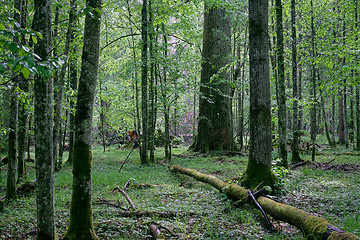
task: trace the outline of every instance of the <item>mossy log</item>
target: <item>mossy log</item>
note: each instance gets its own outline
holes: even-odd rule
[[[298,228],[310,239],[330,239],[328,240],[345,239],[349,240],[356,239],[360,239],[360,237],[352,233],[346,232],[332,225],[329,221],[306,212],[295,207],[274,201],[264,196],[257,197],[257,200],[266,213],[273,217],[275,219],[286,222]],[[213,176],[201,173],[196,170],[192,169],[183,168],[177,165],[173,165],[168,168],[174,172],[178,172],[192,177],[200,181],[210,184],[217,189],[227,194],[227,197],[238,200],[248,198],[248,191],[236,184],[228,184]]]

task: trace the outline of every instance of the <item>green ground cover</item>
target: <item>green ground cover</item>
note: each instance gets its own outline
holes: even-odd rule
[[[148,226],[154,221],[167,239],[304,239],[300,231],[288,224],[272,220],[277,232],[271,233],[265,230],[263,217],[259,211],[250,204],[224,212],[231,207],[232,201],[210,186],[196,181],[189,177],[172,173],[165,167],[155,163],[145,167],[140,165],[138,150],[134,151],[120,173],[119,169],[130,150],[111,147],[104,153],[100,147],[94,146],[93,178],[93,205],[95,230],[100,239],[146,239],[152,237]],[[339,148],[335,150],[324,150],[327,154],[318,155],[316,161],[325,164],[337,157],[330,165],[308,165],[300,167],[281,177],[283,190],[281,194],[273,196],[274,198],[325,218],[344,230],[360,234],[360,181],[358,167],[359,156],[345,155],[333,155],[347,150]],[[246,166],[247,156],[231,156],[214,154],[208,155],[197,155],[186,152],[185,146],[173,149],[174,157],[170,164],[177,164],[184,167],[196,169],[204,173],[211,174],[229,183],[240,176]],[[33,239],[36,234],[36,213],[35,194],[25,197],[21,197],[0,212],[0,239]],[[62,170],[55,173],[57,229],[59,237],[63,236],[69,223],[69,212],[71,197],[72,179],[71,166],[65,163]],[[183,214],[170,218],[156,217],[129,218],[118,215],[122,209],[103,203],[109,201],[127,209],[129,205],[124,197],[118,192],[112,192],[115,187],[122,187],[130,179],[130,186],[126,191],[138,210],[165,211],[175,211]],[[6,177],[6,166],[0,166],[0,196],[5,195]],[[162,160],[163,152],[161,148],[156,150],[156,161]],[[34,164],[29,164],[30,173],[29,180],[34,180]],[[328,167],[333,165],[340,166],[344,164],[350,166],[345,170]],[[310,159],[310,155],[302,154],[303,159]],[[281,169],[276,168],[281,176]]]

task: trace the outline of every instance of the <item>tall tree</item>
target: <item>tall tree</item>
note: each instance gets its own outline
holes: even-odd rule
[[[73,188],[70,212],[70,225],[64,239],[98,239],[94,231],[93,225],[92,206],[92,152],[91,148],[92,140],[92,121],[95,93],[97,83],[98,65],[99,67],[100,41],[101,9],[101,0],[87,0],[86,5],[89,11],[85,19],[84,41],[82,55],[81,75],[79,81],[79,86],[76,110],[75,119],[75,140],[73,152]]]
[[[282,17],[283,13],[282,6],[282,0],[275,0],[276,16],[276,24],[277,46],[277,51],[278,81],[279,93],[278,95],[279,99],[278,104],[279,102],[278,111],[279,143],[280,157],[282,161],[282,165],[286,168],[288,168],[287,153],[287,137],[286,114],[286,98],[285,87],[286,89],[285,82],[284,52],[283,33],[283,22]]]
[[[272,173],[271,166],[272,139],[271,120],[270,89],[269,66],[269,52],[268,29],[268,0],[249,0],[249,36],[250,92],[250,144],[248,164],[241,180],[242,184],[252,190],[262,182],[264,185],[273,186],[275,179]]]
[[[199,110],[198,133],[191,147],[194,151],[199,151],[204,152],[220,150],[234,150],[236,146],[233,138],[232,115],[232,88],[230,84],[230,75],[226,67],[230,60],[231,54],[231,30],[230,32],[231,25],[229,13],[227,12],[223,3],[207,1],[205,3],[204,23],[203,36],[203,58],[201,74],[201,85],[200,89],[201,95],[199,103]]]
[[[147,68],[148,62],[147,60],[148,56],[148,30],[147,7],[147,0],[143,0],[142,13],[142,26],[141,31],[142,43],[141,60],[142,64],[141,79],[142,79],[141,84],[142,85],[141,89],[142,99],[141,104],[142,110],[141,108],[142,114],[142,136],[140,156],[141,162],[143,164],[149,163],[148,152],[148,96],[147,91],[148,93],[148,66]]]
[[[291,0],[291,37],[292,59],[292,78],[293,88],[292,86],[293,94],[293,126],[292,131],[293,129],[292,150],[292,163],[296,163],[301,161],[299,153],[299,147],[300,125],[300,120],[298,116],[298,85],[297,62],[297,46],[296,23],[296,7],[295,0]]]
[[[17,86],[14,82],[12,88],[11,86],[10,101],[9,127],[8,144],[8,171],[7,176],[6,193],[5,197],[6,201],[9,201],[16,198],[16,185],[17,163],[17,155],[16,157],[17,149],[17,121],[18,115],[17,117],[18,109],[18,95],[16,91]]]
[[[52,101],[52,86],[51,71],[45,67],[41,73],[35,76],[34,88],[35,96],[35,110],[34,114],[35,136],[36,181],[37,185],[36,189],[37,213],[37,239],[48,239],[46,240],[56,239],[54,209],[54,172],[53,149],[53,127],[52,114],[53,110]],[[35,46],[35,52],[44,62],[48,60],[51,55],[52,30],[51,27],[51,0],[35,0],[35,11],[33,19],[33,29],[41,33],[42,37]]]
[[[316,113],[316,109],[317,105],[316,101],[316,75],[315,54],[315,34],[314,17],[314,13],[313,0],[311,0],[310,4],[311,6],[311,59],[312,57],[311,64],[311,85],[310,94],[312,99],[311,100],[310,118],[311,124],[311,130],[312,152],[312,161],[315,161],[315,143],[317,134]]]
[[[59,169],[62,167],[62,159],[59,158],[59,149],[61,137],[60,133],[61,117],[61,111],[63,99],[63,95],[65,83],[65,78],[67,62],[71,42],[73,39],[73,34],[72,34],[76,18],[75,12],[76,10],[76,0],[71,0],[70,2],[69,19],[66,36],[64,51],[63,55],[66,59],[66,60],[61,69],[60,74],[58,77],[58,92],[56,100],[55,111],[53,136],[54,138],[54,157],[56,164],[56,168]]]

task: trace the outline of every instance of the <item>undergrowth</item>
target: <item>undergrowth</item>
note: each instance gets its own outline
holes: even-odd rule
[[[289,224],[272,220],[277,232],[271,233],[265,230],[263,217],[260,211],[249,204],[238,208],[232,208],[232,201],[209,185],[197,181],[189,177],[171,173],[166,167],[155,163],[144,166],[140,165],[138,150],[133,151],[120,173],[120,166],[130,151],[129,149],[118,149],[112,146],[103,153],[102,148],[95,146],[93,152],[94,156],[93,169],[93,210],[95,230],[100,239],[151,239],[149,224],[155,222],[167,239],[305,239],[300,231]],[[302,167],[288,173],[282,169],[276,169],[278,176],[281,180],[282,194],[274,197],[279,200],[326,218],[344,230],[360,234],[360,200],[357,195],[360,190],[360,181],[358,177],[358,172],[343,172]],[[236,182],[246,167],[247,156],[227,156],[216,153],[210,154],[195,154],[187,152],[185,147],[173,149],[174,156],[170,164],[177,164],[184,167],[196,169],[204,173],[211,174],[227,182]],[[0,239],[34,239],[36,232],[36,211],[35,194],[25,197],[21,197],[7,206],[0,214]],[[71,197],[72,181],[71,165],[65,163],[63,168],[55,174],[55,192],[56,220],[57,232],[60,238],[65,234],[69,221],[69,213]],[[127,181],[131,181],[129,187],[126,191],[138,210],[147,210],[163,212],[170,211],[183,213],[175,217],[165,218],[159,216],[138,218],[126,218],[119,215],[121,209],[103,203],[107,201],[118,204],[120,207],[128,209],[129,205],[124,197],[118,192],[112,192],[117,187],[122,188]],[[6,177],[6,166],[0,166],[0,195],[5,195]],[[156,149],[156,161],[162,161],[164,153],[162,149]],[[30,164],[29,181],[35,180],[34,166]],[[339,161],[345,163],[347,156],[341,154]]]

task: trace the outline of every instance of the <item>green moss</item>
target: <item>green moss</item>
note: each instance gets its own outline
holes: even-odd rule
[[[275,183],[277,180],[270,168],[265,165],[261,163],[255,163],[251,161],[249,161],[249,162],[246,169],[241,178],[241,185],[249,189],[253,189],[256,188],[261,182],[261,186],[269,186],[274,187]]]

